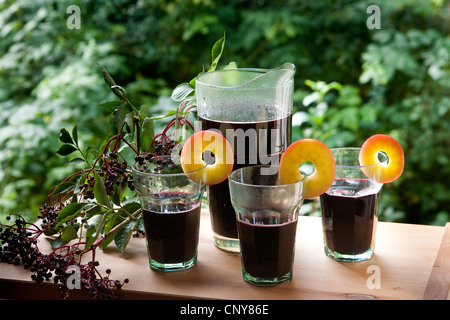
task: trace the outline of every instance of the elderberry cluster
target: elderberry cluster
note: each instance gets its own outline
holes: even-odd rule
[[[144,156],[140,155],[136,156],[135,160],[136,160],[137,167],[140,171],[150,173],[173,173],[182,172],[181,166],[174,163],[170,157],[163,157],[158,155],[152,154],[148,154]]]
[[[12,225],[6,225],[0,224],[0,262],[18,265],[23,264],[24,268],[29,269],[31,273],[31,279],[38,283],[49,281],[53,276],[53,282],[58,285],[58,290],[61,294],[61,298],[65,298],[68,296],[70,289],[75,288],[73,281],[79,281],[79,287],[91,293],[93,299],[117,299],[118,297],[116,290],[122,287],[124,283],[128,283],[128,278],[123,281],[109,279],[110,270],[108,268],[106,277],[102,277],[96,268],[100,265],[98,261],[90,261],[84,265],[81,262],[82,255],[89,251],[93,252],[97,248],[93,247],[84,252],[79,249],[77,244],[61,246],[48,254],[43,253],[38,248],[36,238],[41,235],[43,231],[33,224],[29,224],[24,220],[22,216],[18,215]],[[11,221],[11,216],[8,216],[6,220]],[[74,277],[74,272],[78,272],[77,277]]]
[[[175,147],[175,143],[174,142],[171,138],[167,137],[166,138],[164,141],[159,141],[154,147],[154,153],[157,155],[169,155],[171,154],[174,147]]]
[[[41,254],[35,248],[36,240],[31,237],[32,233],[27,229],[25,220],[20,215],[13,225],[9,226],[0,224],[0,262],[18,265],[22,263],[25,268],[29,268],[32,264]],[[7,216],[6,219],[11,221],[11,216]]]
[[[93,199],[95,198],[94,191],[95,181],[95,177],[93,176],[89,176],[86,180],[86,182],[80,186],[81,191],[84,197],[84,199]]]
[[[101,168],[102,169],[98,171],[98,175],[104,179],[104,184],[107,195],[113,195],[117,190],[115,190],[115,186],[123,186],[127,185],[132,190],[134,190],[134,186],[132,174],[128,169],[128,165],[126,160],[120,161],[117,154],[111,151],[108,156],[104,156],[103,161]],[[81,193],[85,199],[95,199],[94,189],[96,180],[93,172],[91,172],[84,183],[80,187]]]
[[[50,204],[45,203],[47,204],[42,205],[39,209],[40,214],[38,215],[38,219],[41,219],[41,227],[45,230],[51,229],[51,228],[55,227],[57,223],[56,222],[58,215],[60,211],[64,206],[65,205],[61,202],[58,201],[50,205]]]
[[[170,156],[173,154],[175,146],[176,146],[171,137],[165,136],[160,136],[160,139],[154,141],[152,146],[154,151],[148,153],[136,155],[135,159],[136,163],[136,168],[140,171],[150,173],[174,173],[178,171],[181,172],[181,167],[173,162]]]
[[[100,265],[98,261],[90,261],[86,264],[71,263],[69,267],[65,267],[68,263],[69,259],[60,255],[56,255],[54,258],[55,263],[61,266],[59,270],[55,268],[55,275],[53,279],[53,283],[58,284],[58,290],[61,294],[61,297],[64,298],[68,296],[69,290],[77,286],[81,289],[88,291],[94,299],[108,300],[119,299],[116,290],[121,289],[122,285],[130,281],[126,278],[123,283],[118,280],[112,280],[108,278],[111,272],[110,268],[106,270],[107,276],[101,277],[96,268]],[[81,253],[79,253],[73,256],[75,257]],[[79,280],[79,284],[75,283]]]
[[[131,172],[127,170],[128,166],[126,160],[119,161],[116,153],[112,152],[109,154],[109,158],[105,158],[105,160],[102,166],[102,171],[98,174],[102,177],[104,177],[104,183],[106,191],[109,196],[115,192],[114,185],[128,184],[130,187],[132,178]]]
[[[159,139],[155,139],[152,144],[152,152],[145,154],[140,154],[136,155],[135,160],[139,166],[144,166],[145,162],[149,162],[156,161],[159,157],[160,156],[166,156],[171,155],[175,147],[175,143],[171,137],[164,135],[160,135]]]

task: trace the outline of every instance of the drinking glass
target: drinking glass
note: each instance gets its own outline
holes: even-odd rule
[[[381,171],[381,163],[362,167],[359,163],[359,156],[360,148],[337,148],[331,150],[336,162],[336,177],[330,189],[320,196],[324,241],[325,254],[335,260],[353,262],[371,259],[375,248],[376,228],[378,217],[380,195],[383,184],[377,182]]]
[[[265,165],[277,165],[281,154],[291,142],[292,111],[294,64],[286,63],[275,69],[238,69],[218,70],[200,75],[196,80],[196,101],[198,117],[201,123],[201,129],[214,129],[219,131],[225,136],[232,146],[234,153],[234,169],[256,164]],[[216,246],[226,251],[239,252],[239,245],[235,215],[230,199],[228,181],[226,180],[221,183],[207,187],[214,242]]]
[[[179,165],[179,156],[156,156],[149,162],[135,165],[132,170],[136,190],[140,198],[142,210],[150,268],[165,271],[176,271],[185,270],[194,266],[197,260],[197,250],[198,246],[201,204],[201,197],[204,190],[204,186],[188,178]],[[192,173],[201,175],[204,168]]]
[[[303,180],[289,184],[279,184],[277,172],[268,174],[266,166],[247,166],[233,171],[229,176],[229,181],[231,201],[236,213],[243,278],[247,282],[260,286],[274,286],[291,280],[294,258],[298,213],[303,200]]]

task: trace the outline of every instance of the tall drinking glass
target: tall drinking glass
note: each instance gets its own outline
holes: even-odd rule
[[[234,152],[234,169],[256,164],[271,165],[277,165],[281,154],[291,142],[291,131],[292,111],[294,64],[286,63],[275,69],[240,69],[220,70],[204,73],[196,79],[196,100],[198,117],[201,122],[203,130],[212,129],[220,131],[231,144]],[[239,252],[239,245],[235,213],[230,200],[228,181],[207,187],[214,241],[216,246],[226,251]]]
[[[322,215],[325,254],[335,260],[353,262],[371,259],[375,248],[376,230],[378,215],[380,194],[383,184],[377,182],[381,171],[382,163],[362,167],[359,163],[359,156],[360,148],[337,148],[331,150],[336,162],[336,177],[330,189],[320,196]]]
[[[278,173],[265,173],[266,167],[256,165],[235,170],[229,176],[231,202],[235,209],[239,235],[243,277],[246,282],[261,286],[271,286],[280,284],[291,280],[294,259],[298,212],[303,201],[303,180],[285,185],[279,184]]]
[[[153,269],[164,271],[176,271],[185,270],[194,266],[197,260],[197,252],[199,237],[199,231],[201,204],[201,197],[204,189],[202,185],[193,181],[183,172],[179,163],[179,158],[175,156],[156,156],[148,163],[134,166],[132,171],[136,190],[140,197],[150,266]],[[194,174],[201,174],[203,168]]]

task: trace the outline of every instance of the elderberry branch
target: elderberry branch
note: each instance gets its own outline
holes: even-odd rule
[[[142,211],[142,209],[140,208],[131,214],[123,221],[116,226],[111,229],[108,233],[96,241],[93,245],[94,246],[99,246],[103,241],[130,222],[131,221],[135,219]]]

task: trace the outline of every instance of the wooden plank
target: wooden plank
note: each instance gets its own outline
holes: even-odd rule
[[[323,249],[322,225],[319,217],[299,217],[293,276],[293,281],[274,287],[257,287],[243,281],[242,277],[240,256],[217,249],[213,243],[208,209],[203,211],[201,222],[197,265],[187,271],[167,273],[151,270],[148,265],[147,249],[143,238],[133,238],[123,254],[113,246],[97,253],[96,258],[100,263],[99,270],[103,273],[108,268],[112,270],[110,278],[120,280],[129,278],[130,282],[124,285],[120,293],[122,299],[235,299],[239,300],[258,299],[266,300],[331,299],[415,299],[422,299],[444,232],[444,227],[382,222],[378,223],[377,237],[374,257],[369,261],[354,263],[339,263],[325,256]],[[22,267],[0,263],[0,298],[51,299],[58,299],[57,288],[51,281],[36,285],[30,278],[30,272]],[[376,275],[370,272],[374,266],[381,280],[379,288],[372,288],[368,283],[370,277]],[[40,248],[50,247],[48,240],[44,238],[40,243]],[[81,297],[75,294],[71,298]]]
[[[450,279],[450,222],[445,225],[445,231],[441,241],[440,247],[433,266],[427,285],[424,296],[424,300],[444,300],[449,299],[450,291],[449,293]]]

